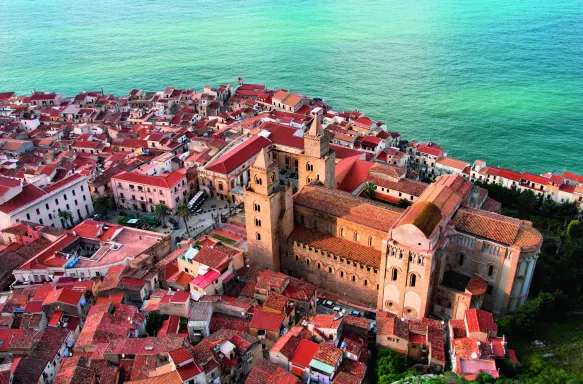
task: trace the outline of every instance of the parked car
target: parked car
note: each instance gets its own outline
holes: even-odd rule
[[[376,313],[369,311],[365,311],[364,313],[364,317],[371,320],[376,320]]]
[[[316,305],[320,305],[322,303],[322,299],[321,298],[317,298],[316,301]]]
[[[178,221],[177,221],[173,218],[169,218],[168,221],[173,227],[173,229],[177,229],[179,228],[179,224]]]
[[[98,214],[98,213],[94,215],[93,215],[92,219],[97,220],[101,218],[102,216],[102,214]]]
[[[328,300],[323,302],[323,305],[328,308],[332,308],[334,307],[334,303],[332,301]]]
[[[343,312],[343,309],[341,307],[337,306],[336,305],[333,309],[334,312]]]
[[[359,311],[355,310],[354,310],[350,312],[351,315],[356,317],[360,317],[361,313]]]

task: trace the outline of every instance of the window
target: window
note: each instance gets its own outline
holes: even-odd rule
[[[39,215],[40,215],[40,211],[39,208],[36,208],[36,214]]]
[[[328,271],[329,273],[333,273],[333,271],[332,267],[328,267]]]
[[[327,229],[328,233],[332,233],[332,224],[330,223],[327,224]]]
[[[83,201],[86,201],[86,195],[83,195]]]
[[[369,283],[367,279],[364,279],[363,284],[364,286],[368,286]]]
[[[260,241],[261,239],[261,234],[260,233],[256,233],[256,240]]]
[[[259,212],[260,212],[260,205],[256,203],[254,203],[253,206],[254,211]]]
[[[257,227],[261,227],[261,220],[257,218],[255,218],[255,224]]]
[[[360,233],[356,232],[354,234],[354,241],[358,242],[359,240],[359,234]]]
[[[77,195],[76,194],[75,190],[72,190],[72,191],[73,196]]]
[[[262,185],[262,179],[256,176],[255,177],[255,183],[258,185]]]
[[[415,287],[416,285],[417,275],[414,273],[413,272],[410,276],[410,280],[409,285],[411,287]]]
[[[374,239],[371,235],[371,237],[369,237],[368,241],[368,245],[372,247],[373,245],[374,247]]]
[[[49,204],[47,204],[49,203],[45,204],[46,209],[49,210]]]
[[[345,232],[344,228],[341,228],[340,231],[340,236],[343,237],[345,236]]]
[[[313,224],[314,229],[318,229],[318,222],[315,218]]]
[[[59,202],[58,199],[55,199],[55,204],[57,204],[58,206]]]
[[[306,264],[309,265],[310,265],[310,260],[308,259],[306,259]]]
[[[313,171],[313,165],[311,163],[307,163],[306,166],[306,170],[309,171]]]
[[[62,195],[64,196],[64,200],[66,201],[68,199],[66,194]]]
[[[465,255],[462,253],[460,253],[459,256],[458,260],[458,264],[461,266],[463,266],[464,262]]]
[[[84,191],[84,187],[82,185],[80,188],[81,191]]]
[[[344,271],[341,271],[340,273],[340,277],[343,278],[344,276]]]
[[[299,261],[299,257],[300,256],[296,255],[295,256],[296,261]]]
[[[27,220],[30,220],[30,215],[28,212],[26,215]]]
[[[355,282],[356,280],[356,276],[354,275],[352,275],[352,282]]]
[[[321,269],[321,264],[319,261],[317,264],[317,268],[318,270]]]
[[[488,276],[492,276],[494,271],[494,266],[492,265],[490,265],[488,269]]]
[[[391,279],[394,281],[398,279],[398,272],[397,268],[393,268],[392,270],[392,274]]]

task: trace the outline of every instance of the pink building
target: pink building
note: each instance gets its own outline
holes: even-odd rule
[[[178,203],[187,199],[188,187],[186,174],[179,170],[174,172],[153,176],[130,172],[123,172],[111,178],[111,186],[117,207],[135,210],[140,210],[144,212],[153,211],[156,205],[162,203],[167,205],[170,209],[174,209]]]

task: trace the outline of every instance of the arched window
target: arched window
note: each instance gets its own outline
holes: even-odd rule
[[[317,264],[317,268],[318,270],[321,269],[321,264],[319,261]]]
[[[494,266],[492,265],[490,265],[488,269],[488,276],[492,276],[494,271]]]
[[[354,275],[352,275],[351,280],[352,278],[352,282],[356,282],[356,276]]]
[[[255,183],[258,185],[262,185],[262,179],[257,176],[255,176]]]
[[[257,227],[261,227],[261,220],[257,218],[255,218],[255,224]]]
[[[354,241],[358,242],[359,240],[359,234],[360,233],[356,232],[354,234]]]
[[[256,212],[260,212],[260,205],[256,203],[254,203],[253,206],[253,210]]]
[[[398,279],[398,270],[397,268],[393,268],[392,270],[391,279],[394,281]]]
[[[311,183],[312,179],[308,176],[306,179],[307,184]]]
[[[459,256],[458,260],[458,264],[461,266],[463,266],[464,262],[465,255],[462,253],[460,253]]]
[[[315,219],[314,218],[313,225],[314,229],[318,229],[318,221]]]
[[[416,285],[417,275],[414,273],[413,272],[410,276],[409,286],[411,287],[415,287]]]
[[[371,237],[369,237],[368,241],[368,245],[372,247],[373,245],[374,247],[374,239],[371,235]]]
[[[340,235],[341,237],[345,237],[345,232],[344,228],[341,228],[340,231]]]
[[[299,257],[300,256],[296,255],[295,256],[296,261],[299,261]]]
[[[333,273],[333,268],[332,267],[328,267],[328,271],[329,273]]]
[[[368,286],[369,283],[367,279],[364,279],[363,281],[363,285],[366,286]]]
[[[261,234],[260,233],[256,233],[256,240],[259,240],[260,242],[261,238]]]
[[[306,162],[306,170],[309,171],[313,171],[313,166],[312,164],[308,162],[307,164]]]
[[[344,278],[344,271],[340,271],[340,277],[343,278]]]
[[[306,264],[309,265],[310,265],[310,260],[308,259],[306,259]]]

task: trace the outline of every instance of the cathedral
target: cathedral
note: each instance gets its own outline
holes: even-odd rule
[[[461,319],[467,308],[481,308],[503,316],[526,302],[536,262],[543,238],[530,222],[507,217],[481,208],[487,196],[487,192],[458,175],[444,175],[425,188],[412,205],[405,209],[340,190],[338,177],[352,177],[344,171],[339,173],[335,150],[331,148],[329,135],[316,117],[303,137],[303,150],[297,154],[298,189],[295,193],[290,185],[280,183],[276,148],[269,146],[262,149],[249,171],[249,183],[244,192],[244,201],[250,263],[306,280],[345,299],[364,303],[406,318],[422,318],[431,314],[445,318]],[[392,177],[394,167],[374,163],[375,180],[380,184]]]

